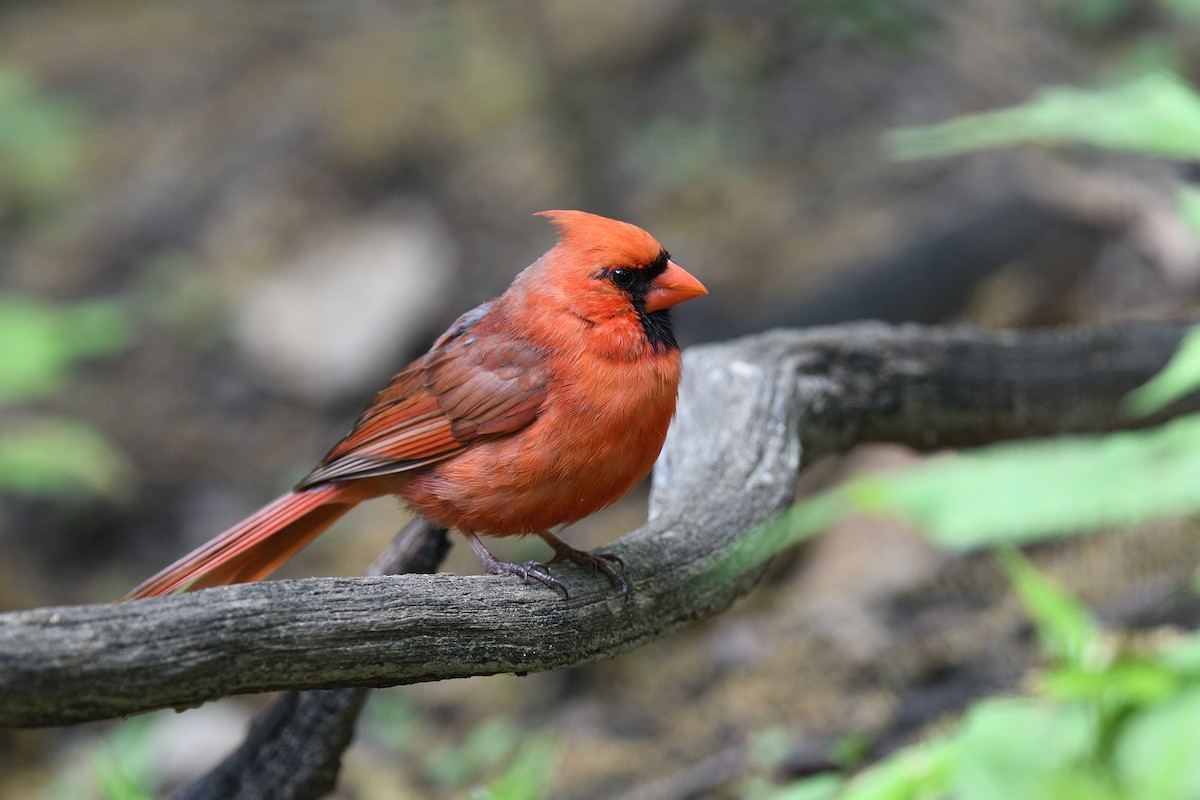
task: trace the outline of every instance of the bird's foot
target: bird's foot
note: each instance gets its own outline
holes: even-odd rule
[[[572,547],[557,537],[547,532],[538,535],[554,548],[555,554],[549,563],[568,561],[599,571],[606,575],[614,587],[618,587],[622,594],[628,593],[628,585],[614,564],[624,568],[624,561],[612,553],[593,553]]]
[[[547,587],[561,592],[564,599],[569,599],[569,592],[563,583],[551,575],[546,565],[535,561],[529,561],[518,563],[501,561],[493,558],[490,563],[484,562],[485,571],[489,574],[511,574],[520,576],[524,582],[528,583],[529,579],[535,580]]]
[[[569,593],[564,584],[550,574],[546,565],[539,562],[531,561],[520,563],[501,561],[490,553],[474,533],[464,532],[484,567],[486,573],[494,575],[509,574],[520,576],[526,584],[532,578],[547,587],[561,592],[565,600],[569,598]]]

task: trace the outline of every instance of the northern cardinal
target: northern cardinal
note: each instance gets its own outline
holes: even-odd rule
[[[403,369],[369,404],[349,432],[295,488],[128,592],[121,601],[264,578],[361,501],[392,493],[439,526],[457,528],[466,536],[488,573],[531,577],[567,595],[566,589],[541,563],[504,563],[490,554],[476,535],[538,535],[554,549],[554,561],[567,560],[601,569],[623,592],[627,587],[613,565],[617,557],[576,550],[549,531],[553,527],[571,524],[618,500],[644,479],[660,451],[675,408],[681,361],[669,313],[670,307],[708,292],[702,284],[672,261],[658,240],[634,225],[578,211],[541,211],[559,230],[559,243],[518,275],[504,294],[462,315],[425,354]]]

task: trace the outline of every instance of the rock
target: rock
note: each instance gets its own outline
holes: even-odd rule
[[[155,773],[166,786],[178,786],[191,782],[206,773],[233,751],[245,736],[251,715],[245,706],[233,703],[210,703],[183,713],[163,712],[155,716],[146,737],[145,747],[151,751],[148,763],[152,764]]]
[[[413,349],[415,337],[424,334],[443,309],[442,297],[451,281],[457,258],[452,242],[431,213],[421,211],[361,223],[318,240],[273,272],[248,294],[236,314],[235,339],[247,358],[283,390],[323,404],[374,390],[391,365],[398,369],[397,354]]]

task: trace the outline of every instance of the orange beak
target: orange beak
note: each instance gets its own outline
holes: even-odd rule
[[[672,261],[668,261],[666,270],[653,280],[650,290],[645,295],[645,311],[650,312],[666,309],[688,300],[708,293],[706,288],[695,278]]]

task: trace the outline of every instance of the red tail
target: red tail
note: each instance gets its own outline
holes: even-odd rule
[[[289,492],[161,571],[118,599],[119,602],[226,584],[254,581],[263,578],[308,544],[354,506],[358,500],[346,498],[341,487],[327,486],[321,488]]]

